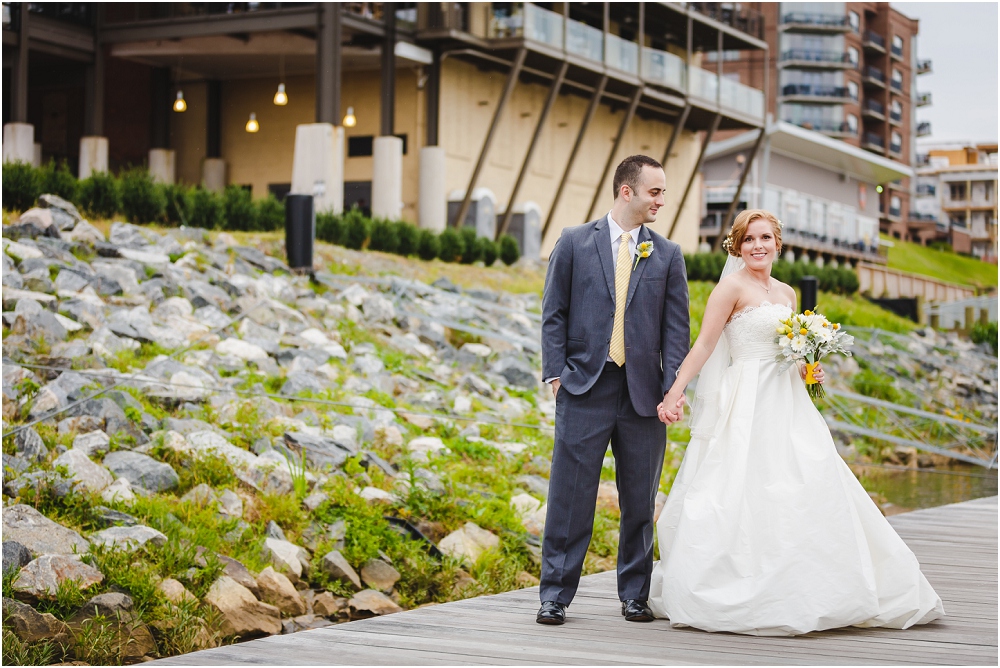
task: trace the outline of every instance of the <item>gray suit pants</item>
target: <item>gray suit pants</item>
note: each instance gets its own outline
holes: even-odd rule
[[[582,395],[572,395],[561,388],[556,399],[555,438],[544,536],[539,600],[570,604],[577,590],[584,561],[592,535],[596,501],[603,459],[610,441],[616,464],[616,477],[621,513],[617,570],[620,600],[648,598],[653,559],[653,519],[655,499],[659,484],[665,451],[666,428],[656,417],[642,417],[635,412],[629,394],[625,368],[608,362],[593,387]]]

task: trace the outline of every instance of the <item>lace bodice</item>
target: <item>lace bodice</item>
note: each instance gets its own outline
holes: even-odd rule
[[[735,350],[748,344],[760,344],[773,343],[776,335],[775,330],[780,319],[787,318],[791,313],[791,306],[787,304],[775,304],[768,302],[764,302],[759,305],[748,307],[734,314],[724,328],[724,333],[731,349]]]

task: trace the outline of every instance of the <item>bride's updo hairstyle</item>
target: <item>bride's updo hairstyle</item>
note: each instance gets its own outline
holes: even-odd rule
[[[775,215],[763,209],[748,209],[739,213],[735,219],[731,230],[723,242],[722,247],[730,256],[740,257],[740,247],[750,224],[756,220],[763,219],[770,222],[775,238],[777,251],[779,255],[782,247],[781,229],[782,225]]]

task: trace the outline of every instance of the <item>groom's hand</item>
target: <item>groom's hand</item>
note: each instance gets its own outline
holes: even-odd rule
[[[561,386],[560,381],[557,377],[556,379],[552,380],[550,384],[551,386],[553,397],[555,399]]]
[[[673,394],[669,392],[664,395],[664,400],[658,408],[658,415],[663,422],[668,425],[683,419],[683,407],[687,401],[684,392]]]

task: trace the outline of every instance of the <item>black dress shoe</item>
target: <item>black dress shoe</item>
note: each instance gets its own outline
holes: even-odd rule
[[[559,603],[554,601],[544,601],[541,605],[536,617],[536,622],[541,624],[556,625],[562,625],[565,621],[565,605]]]
[[[645,601],[633,599],[622,601],[622,613],[626,621],[643,622],[649,622],[654,620],[654,616],[651,610]]]

